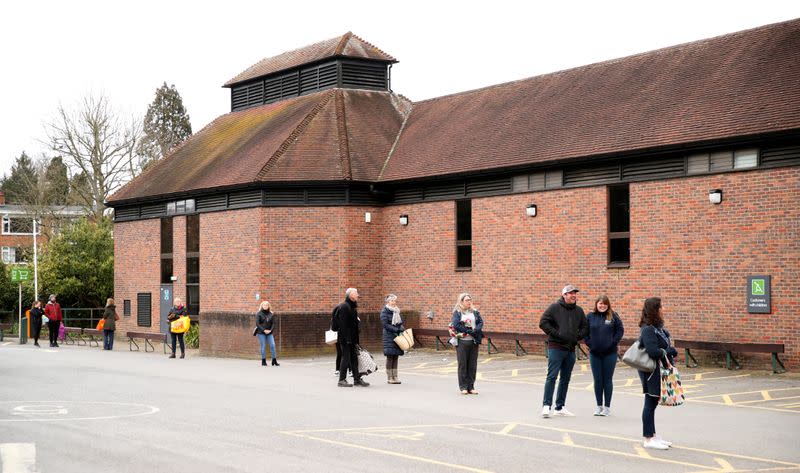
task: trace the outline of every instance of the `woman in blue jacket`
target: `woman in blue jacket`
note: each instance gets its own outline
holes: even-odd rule
[[[477,371],[477,363],[479,348],[483,335],[482,329],[483,321],[478,310],[473,307],[471,295],[467,293],[461,293],[454,308],[451,324],[455,333],[457,344],[456,348],[457,354],[459,388],[462,394],[478,394],[474,387]]]
[[[386,364],[387,380],[388,384],[402,384],[398,379],[398,358],[404,354],[403,350],[394,342],[394,338],[401,334],[405,330],[397,302],[397,296],[393,294],[389,294],[385,300],[386,304],[380,315],[383,328],[383,343],[384,353],[386,357]]]
[[[587,316],[589,328],[589,334],[584,341],[589,349],[590,364],[594,381],[593,385],[597,404],[594,412],[594,416],[608,416],[610,412],[610,404],[613,391],[613,377],[618,356],[618,345],[623,336],[624,330],[623,324],[619,316],[612,310],[610,300],[605,294],[596,299],[593,310]]]
[[[677,355],[677,351],[672,345],[670,334],[664,327],[663,309],[661,299],[657,297],[651,297],[645,301],[640,322],[640,343],[644,348],[649,356],[657,362],[656,369],[651,373],[643,371],[638,372],[643,387],[644,397],[644,404],[642,416],[643,428],[643,447],[652,449],[665,450],[672,444],[656,434],[654,418],[655,410],[658,405],[661,391],[659,365],[667,363],[671,365]]]

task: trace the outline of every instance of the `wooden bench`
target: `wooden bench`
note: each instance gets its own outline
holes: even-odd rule
[[[771,353],[773,373],[784,373],[786,369],[777,354],[785,352],[784,344],[747,343],[731,342],[720,342],[685,340],[676,340],[674,341],[676,348],[684,348],[686,367],[694,367],[698,366],[697,361],[691,353],[691,349],[717,351],[726,353],[726,368],[730,370],[733,369],[740,369],[741,365],[734,357],[734,353]]]
[[[86,340],[83,339],[83,329],[79,327],[65,327],[65,334],[64,343],[67,344],[87,345]]]
[[[136,339],[142,339],[144,342],[145,353],[156,350],[150,341],[153,340],[162,342],[165,355],[167,352],[167,348],[168,344],[166,334],[162,333],[138,332],[129,331],[125,333],[129,340],[129,351],[140,351],[140,346],[136,343]],[[133,346],[137,346],[135,350],[133,348]]]
[[[435,329],[413,328],[413,334],[415,339],[415,343],[421,346],[421,343],[419,341],[418,336],[426,336],[435,337],[435,347],[438,352],[440,344],[445,349],[452,345],[446,342],[442,342],[442,337],[449,340],[450,336],[448,330]]]
[[[82,335],[88,336],[88,343],[91,347],[93,343],[95,347],[99,347],[99,341],[103,339],[103,331],[101,330],[85,328],[83,331]]]
[[[524,333],[492,332],[486,332],[485,336],[487,344],[487,354],[492,355],[492,349],[494,349],[494,353],[499,353],[499,349],[495,346],[493,340],[515,341],[515,356],[527,355],[527,352],[521,342],[534,343],[544,343],[544,354],[547,355],[547,335],[543,333],[538,333],[534,334]]]

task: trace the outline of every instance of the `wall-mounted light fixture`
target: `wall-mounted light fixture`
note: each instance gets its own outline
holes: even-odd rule
[[[371,212],[365,212],[365,221],[366,223],[370,223],[371,221]]]
[[[715,204],[720,204],[722,199],[722,190],[720,189],[714,189],[709,191],[709,199],[710,203]]]
[[[404,214],[402,214],[401,216],[400,214],[399,220],[400,224],[404,226],[408,225],[409,221],[408,215]]]
[[[526,211],[526,215],[530,217],[535,217],[537,214],[537,207],[535,204],[531,204],[527,206]]]
[[[433,320],[434,318],[434,314],[433,310],[430,310],[426,312],[426,316],[429,320]]]

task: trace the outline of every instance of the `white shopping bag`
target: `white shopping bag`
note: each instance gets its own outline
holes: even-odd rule
[[[329,345],[337,343],[338,339],[338,332],[331,330],[329,330],[325,332],[325,343]]]

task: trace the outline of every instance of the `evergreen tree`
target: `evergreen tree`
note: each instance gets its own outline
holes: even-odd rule
[[[46,183],[45,196],[46,203],[50,205],[63,205],[67,204],[67,200],[69,193],[69,180],[67,171],[67,167],[63,162],[62,157],[55,157],[50,160],[45,172],[45,179]]]
[[[6,201],[10,203],[21,204],[30,203],[32,190],[36,190],[38,183],[38,176],[33,162],[24,151],[17,159],[12,167],[10,175],[3,180],[2,185],[2,190],[5,194]]]
[[[154,101],[148,106],[143,125],[143,131],[144,135],[137,150],[139,154],[147,157],[147,164],[154,162],[166,155],[192,134],[190,120],[180,95],[174,85],[168,86],[165,81],[156,91]]]

